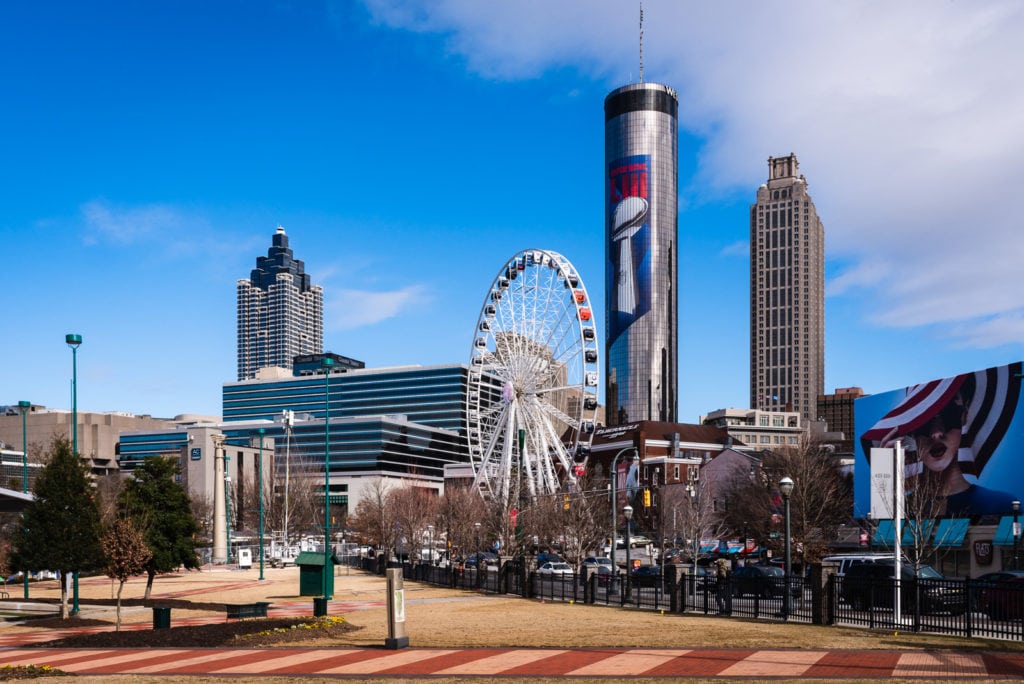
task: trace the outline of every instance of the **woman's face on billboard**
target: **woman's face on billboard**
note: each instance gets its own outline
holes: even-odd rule
[[[917,448],[918,458],[927,469],[933,472],[943,472],[957,460],[962,435],[963,409],[959,402],[952,402],[913,434]]]

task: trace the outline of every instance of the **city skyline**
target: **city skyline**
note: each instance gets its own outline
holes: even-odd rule
[[[0,64],[6,89],[2,236],[7,257],[4,337],[0,347],[0,403],[69,408],[71,360],[63,335],[78,332],[78,410],[123,411],[167,417],[179,413],[219,414],[222,385],[236,377],[235,285],[278,224],[295,240],[313,280],[324,287],[324,350],[364,360],[368,367],[469,362],[475,320],[496,268],[514,253],[529,248],[555,249],[573,261],[603,312],[603,99],[614,88],[638,80],[637,13],[609,1],[499,5],[380,2],[305,4],[182,3],[170,9],[62,2],[0,8],[0,24],[11,27]],[[819,6],[797,2],[730,13],[728,8],[645,1],[645,80],[668,84],[679,93],[679,421],[694,422],[701,413],[749,402],[749,209],[767,157],[795,151],[812,178],[815,202],[827,225],[825,391],[856,385],[871,393],[1014,361],[1024,356],[1024,290],[1018,270],[1024,235],[1015,227],[1014,184],[1024,164],[1024,134],[1015,123],[1023,102],[1013,77],[1024,58],[1016,46],[1024,11],[1014,3]]]

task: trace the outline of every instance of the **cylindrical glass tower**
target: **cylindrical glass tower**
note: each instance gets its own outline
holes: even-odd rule
[[[606,139],[606,304],[607,365],[606,370],[606,421],[609,426],[642,420],[677,422],[677,413],[677,193],[677,96],[673,88],[653,82],[627,85],[610,92],[605,101]]]

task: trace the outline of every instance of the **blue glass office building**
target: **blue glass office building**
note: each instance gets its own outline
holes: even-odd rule
[[[409,477],[441,484],[445,464],[468,462],[466,442],[466,391],[469,369],[463,364],[435,366],[411,366],[379,369],[337,368],[327,379],[327,402],[330,408],[330,464],[332,503],[345,503],[346,478],[373,475]],[[289,452],[291,473],[323,473],[324,447],[325,378],[322,374],[231,382],[222,386],[223,422],[217,426],[229,445],[251,445],[256,430],[264,427],[266,437],[274,440],[276,470],[281,476],[286,448]],[[189,428],[155,433],[124,433],[119,442],[119,461],[122,468],[129,470],[142,459],[153,455],[184,454],[186,459],[196,458],[188,439]],[[282,414],[286,409],[296,413],[290,438],[286,437]],[[493,382],[492,400],[500,401],[500,386]],[[307,364],[294,371],[307,373],[318,364]],[[198,452],[198,458],[212,458],[211,449]]]

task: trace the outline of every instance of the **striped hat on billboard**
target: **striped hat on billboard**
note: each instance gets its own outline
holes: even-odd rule
[[[905,437],[925,426],[961,392],[966,403],[966,418],[962,427],[962,444],[958,457],[962,471],[978,475],[1002,439],[1012,419],[1020,396],[1022,363],[1016,363],[925,383],[908,388],[904,400],[861,436],[866,447],[872,442],[878,443],[891,434],[897,437]]]

